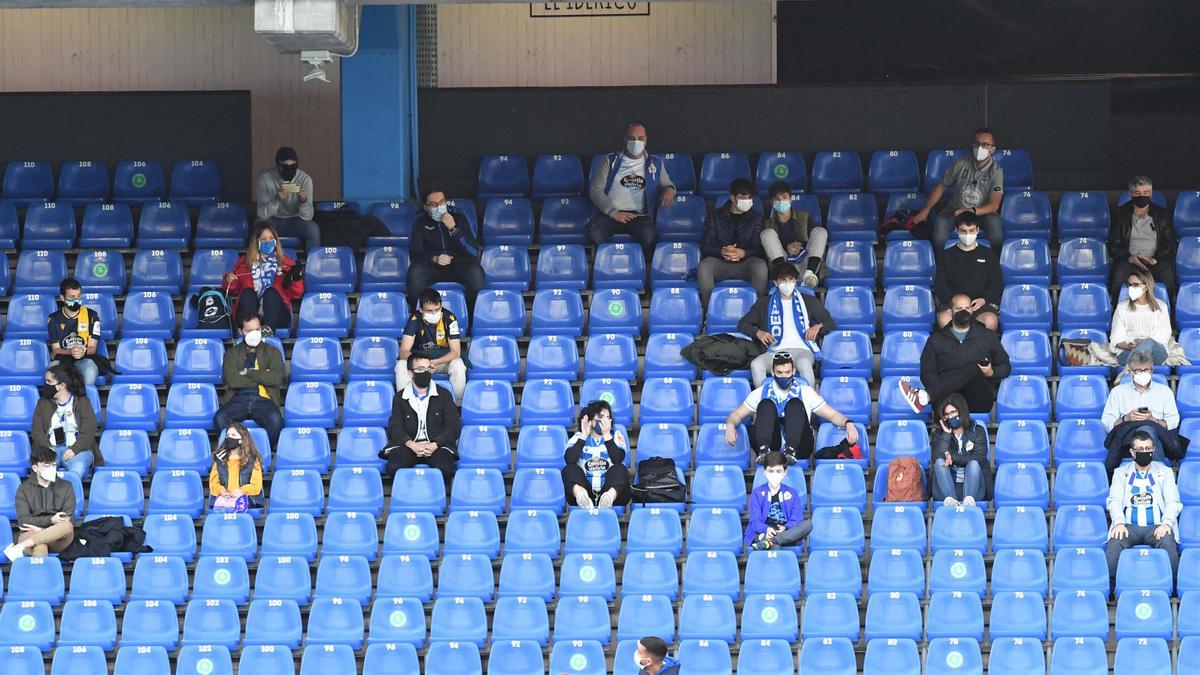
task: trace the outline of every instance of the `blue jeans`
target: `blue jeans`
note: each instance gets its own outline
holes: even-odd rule
[[[960,500],[969,495],[978,500],[983,500],[985,496],[983,489],[981,469],[978,462],[974,460],[969,461],[965,467],[964,481],[961,486],[954,481],[954,466],[946,466],[944,458],[939,458],[933,462],[934,477],[933,494],[935,501],[943,501],[947,496]]]
[[[240,390],[235,396],[219,408],[214,418],[215,425],[218,430],[223,430],[236,421],[252,420],[267,431],[272,449],[277,448],[279,437],[284,421],[278,406],[269,399],[258,395],[241,393],[251,390]]]
[[[1159,342],[1147,338],[1138,343],[1131,349],[1124,350],[1118,354],[1117,359],[1120,366],[1124,367],[1133,352],[1138,351],[1149,353],[1155,365],[1160,365],[1164,363],[1168,355],[1166,347]]]
[[[55,447],[58,457],[58,466],[65,471],[76,474],[81,480],[86,477],[94,461],[93,451],[85,451],[76,453],[69,461],[62,458],[68,448],[64,445]]]
[[[321,238],[319,226],[313,220],[305,220],[298,216],[284,218],[284,217],[273,216],[270,220],[281,237],[300,238],[303,242],[306,251],[321,246]]]
[[[74,367],[79,374],[82,380],[85,385],[94,385],[99,375],[98,367],[93,359],[85,358],[74,362]],[[55,360],[50,362],[49,366],[59,365],[60,361]]]

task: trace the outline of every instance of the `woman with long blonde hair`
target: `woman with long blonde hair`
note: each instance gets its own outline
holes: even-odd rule
[[[269,221],[259,221],[252,232],[247,249],[236,261],[232,271],[225,277],[225,289],[230,301],[234,325],[240,325],[239,317],[248,314],[260,314],[273,332],[291,327],[293,302],[304,294],[303,266],[283,253],[276,230]]]
[[[1168,357],[1168,347],[1172,339],[1171,319],[1167,307],[1155,297],[1155,281],[1149,270],[1136,270],[1127,277],[1129,299],[1124,302],[1119,302],[1113,316],[1109,343],[1110,349],[1116,355],[1120,366],[1124,367],[1133,351],[1143,351],[1149,354],[1157,366],[1163,364]]]

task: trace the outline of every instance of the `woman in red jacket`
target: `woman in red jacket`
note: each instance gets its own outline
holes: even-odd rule
[[[247,251],[237,259],[232,271],[225,278],[226,292],[231,301],[231,312],[237,326],[237,319],[244,314],[261,314],[264,322],[275,332],[291,327],[293,301],[302,297],[304,292],[303,267],[281,252],[275,227],[268,221],[260,221],[255,226]]]

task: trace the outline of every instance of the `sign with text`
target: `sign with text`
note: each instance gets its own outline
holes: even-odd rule
[[[534,18],[587,17],[632,16],[648,16],[650,12],[649,2],[544,2],[544,3],[529,3],[529,17]]]

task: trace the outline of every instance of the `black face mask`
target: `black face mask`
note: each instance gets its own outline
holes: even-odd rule
[[[231,450],[235,449],[239,447],[242,439],[228,437],[223,441],[222,447],[227,450]]]
[[[1134,460],[1137,465],[1143,469],[1149,466],[1152,463],[1154,454],[1151,450],[1150,452],[1134,452]]]
[[[1146,208],[1150,203],[1152,199],[1148,196],[1133,196],[1130,201],[1138,208]]]
[[[954,326],[960,330],[965,330],[969,328],[972,319],[972,315],[970,311],[965,309],[961,309],[953,313],[953,320]]]
[[[57,392],[57,385],[42,384],[44,385],[39,386],[39,395],[43,398],[49,399],[54,398]]]
[[[285,164],[280,164],[278,167],[282,178],[287,181],[293,180],[298,172],[299,166],[298,164],[289,165]]]
[[[416,387],[422,389],[426,389],[431,385],[432,373],[428,372],[421,372],[419,373],[414,373],[412,380]]]

